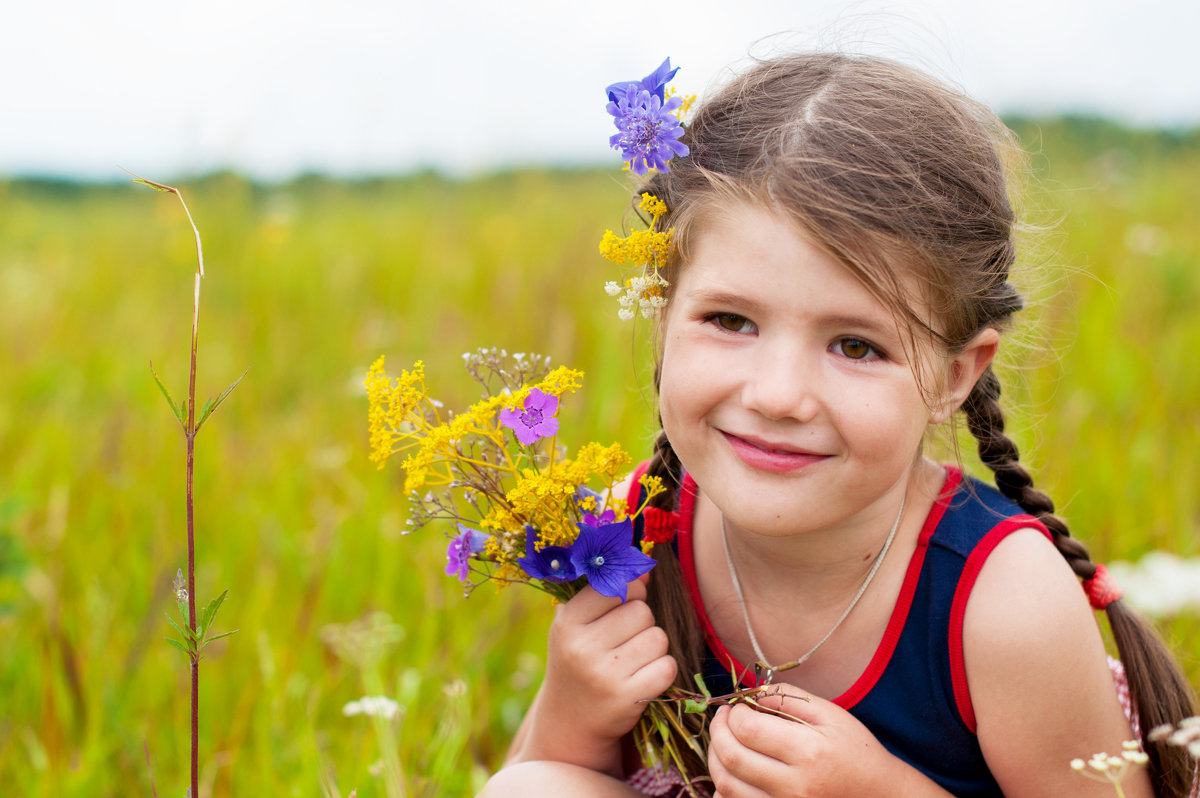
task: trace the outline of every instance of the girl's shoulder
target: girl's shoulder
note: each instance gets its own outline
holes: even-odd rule
[[[1028,793],[1073,795],[1087,783],[1065,767],[1071,759],[1100,751],[1116,751],[1132,734],[1117,697],[1099,628],[1077,577],[1041,529],[1024,527],[1006,535],[987,556],[967,602],[963,630],[963,655],[970,701],[978,735],[989,765],[1006,794]]]

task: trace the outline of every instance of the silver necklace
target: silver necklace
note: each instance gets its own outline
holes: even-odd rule
[[[869,570],[854,596],[839,618],[821,640],[799,658],[777,666],[771,665],[767,660],[753,631],[739,578],[730,554],[727,537],[725,517],[721,515],[722,542],[732,584],[741,608],[747,632],[758,661],[755,666],[756,674],[768,685],[776,672],[796,667],[810,659],[828,640],[840,626],[856,605],[867,589],[880,567],[895,537],[904,509],[906,496],[902,496],[900,508],[895,520],[882,548],[875,558]]]

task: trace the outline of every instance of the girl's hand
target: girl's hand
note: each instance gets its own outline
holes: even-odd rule
[[[543,758],[569,762],[616,775],[620,774],[620,739],[634,727],[646,706],[639,702],[657,697],[673,683],[678,666],[668,654],[667,634],[657,625],[646,601],[645,576],[629,584],[627,601],[606,597],[587,587],[565,604],[558,607],[550,630],[546,675],[534,710],[537,716],[530,731],[530,743],[521,758]]]
[[[789,798],[793,796],[918,795],[947,795],[919,772],[892,756],[858,720],[836,705],[819,698],[798,699],[799,691],[789,687],[791,694],[766,695],[757,702],[767,708],[776,709],[806,721],[811,726],[760,711],[743,704],[720,708],[712,721],[708,763],[719,798]]]

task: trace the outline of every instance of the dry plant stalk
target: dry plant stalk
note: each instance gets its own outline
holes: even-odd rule
[[[170,193],[179,199],[196,239],[197,267],[194,277],[193,306],[188,397],[177,405],[151,365],[151,374],[179,423],[186,442],[186,488],[187,572],[185,581],[182,570],[178,571],[174,585],[177,607],[187,627],[181,626],[168,613],[166,618],[183,639],[167,638],[168,642],[188,656],[191,673],[190,784],[187,794],[190,798],[198,797],[199,751],[199,665],[203,650],[212,642],[233,634],[236,630],[215,635],[211,633],[213,621],[228,592],[224,591],[207,605],[198,620],[195,597],[195,539],[193,482],[196,436],[206,421],[225,400],[245,376],[245,372],[215,398],[210,398],[201,409],[198,419],[196,412],[196,384],[199,310],[201,283],[205,271],[200,233],[180,192],[177,188],[146,179],[126,170],[133,178],[133,182],[147,186],[157,191]]]

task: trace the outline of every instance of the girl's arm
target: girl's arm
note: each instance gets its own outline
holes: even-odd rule
[[[635,726],[645,706],[640,702],[657,697],[672,684],[678,665],[667,653],[667,636],[656,624],[646,601],[645,577],[629,584],[627,602],[603,596],[588,587],[558,609],[550,631],[545,679],[514,741],[506,764],[539,760],[565,762],[618,777],[622,776],[621,738]]]
[[[1073,758],[1085,759],[1101,751],[1120,756],[1122,742],[1134,737],[1118,699],[1096,621],[1075,575],[1051,543],[1039,531],[1028,529],[1011,534],[994,549],[981,570],[968,603],[964,623],[964,655],[968,685],[980,743],[989,766],[1006,796],[1112,796],[1112,787],[1089,780],[1072,771],[1068,765]],[[1121,784],[1127,798],[1150,798],[1149,777],[1139,767]]]

